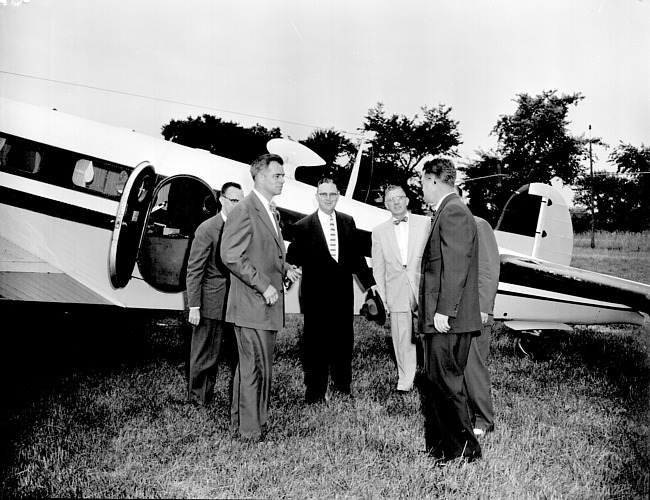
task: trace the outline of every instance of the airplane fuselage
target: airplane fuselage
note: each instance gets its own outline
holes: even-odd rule
[[[170,179],[179,174],[194,177],[216,190],[227,181],[239,182],[248,194],[253,185],[248,165],[177,144],[130,131],[11,101],[1,101],[0,110],[0,239],[25,251],[28,256],[11,263],[10,259],[0,260],[0,276],[7,276],[7,272],[37,273],[48,267],[47,274],[65,274],[91,292],[105,303],[125,307],[181,310],[184,306],[182,293],[162,293],[144,281],[137,267],[133,271],[133,278],[122,288],[114,286],[108,272],[116,221],[125,184],[137,167],[146,164],[154,168],[159,180]],[[525,257],[501,248],[501,278],[495,306],[495,319],[522,325],[558,325],[624,323],[641,324],[645,318],[637,311],[649,312],[650,286]],[[315,188],[288,177],[281,195],[275,199],[286,224],[316,210]],[[391,216],[389,212],[342,196],[336,209],[354,216],[365,255],[370,256],[370,231]],[[160,239],[191,238],[192,229],[183,228],[186,212],[171,213],[172,193],[164,192],[163,199],[167,218],[177,221],[152,219],[151,227],[161,229]],[[57,280],[42,280],[43,288],[52,285],[52,302],[77,302],[88,296]],[[287,312],[298,312],[297,287],[293,286],[287,295]],[[355,312],[360,310],[364,295],[356,283]],[[31,300],[12,296],[9,284],[2,289],[5,300]]]

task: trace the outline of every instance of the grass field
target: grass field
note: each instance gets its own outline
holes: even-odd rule
[[[0,493],[2,497],[326,498],[573,499],[648,498],[650,491],[650,327],[578,327],[573,333],[552,335],[546,339],[547,361],[535,362],[513,356],[511,337],[500,324],[495,327],[490,367],[493,381],[497,429],[482,439],[484,458],[471,464],[459,462],[440,468],[424,455],[424,421],[419,390],[405,395],[395,393],[396,374],[384,342],[389,330],[356,319],[353,400],[335,398],[326,403],[307,407],[302,404],[303,387],[298,347],[302,318],[291,314],[277,344],[269,435],[265,442],[255,445],[232,441],[228,433],[228,368],[221,366],[214,405],[202,410],[185,404],[181,316],[130,312],[106,318],[106,310],[63,314],[59,311],[4,305],[1,312],[27,326],[3,327],[2,378],[5,385],[0,420]],[[650,283],[649,251],[586,248],[577,244],[573,263],[577,266]]]

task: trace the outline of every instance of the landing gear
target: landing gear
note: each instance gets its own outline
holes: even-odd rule
[[[513,349],[517,357],[524,359],[529,359],[533,361],[542,361],[546,359],[547,355],[546,349],[544,345],[544,337],[541,330],[517,331],[513,344]]]

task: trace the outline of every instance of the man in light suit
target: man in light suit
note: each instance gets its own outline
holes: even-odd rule
[[[221,259],[231,272],[231,283],[227,307],[226,320],[234,324],[239,356],[239,363],[235,373],[231,406],[231,429],[235,435],[246,441],[258,442],[264,439],[267,429],[268,412],[271,387],[273,357],[277,331],[284,327],[284,297],[283,280],[285,276],[292,282],[299,278],[300,271],[286,263],[284,242],[272,200],[274,196],[281,194],[284,183],[284,171],[282,157],[272,154],[265,154],[255,160],[250,168],[254,183],[253,191],[233,208],[224,227],[221,248]]]
[[[482,323],[482,334],[472,340],[465,373],[465,379],[469,403],[470,415],[474,428],[474,433],[479,436],[492,431],[494,427],[494,413],[491,392],[491,379],[486,363],[489,353],[491,338],[491,329],[494,321],[493,316],[494,303],[498,288],[500,269],[500,258],[498,246],[493,230],[489,223],[483,219],[475,216],[477,226],[479,243],[479,299]]]
[[[229,279],[229,271],[221,262],[220,249],[222,230],[228,215],[234,206],[244,196],[240,184],[229,182],[222,186],[220,200],[222,207],[221,212],[205,221],[196,229],[188,260],[186,276],[186,287],[189,312],[188,321],[193,327],[190,349],[188,381],[188,400],[193,404],[206,405],[211,401],[217,375],[219,355],[223,339],[231,331],[231,326],[224,321]]]
[[[425,405],[425,436],[427,452],[441,463],[463,456],[470,461],[481,457],[481,449],[473,430],[469,415],[467,396],[464,381],[464,373],[473,336],[479,335],[482,327],[479,302],[478,281],[478,242],[476,222],[470,211],[454,191],[456,170],[452,161],[445,158],[436,158],[424,163],[421,178],[425,202],[435,205],[435,213],[430,234],[423,255],[419,299],[419,330],[424,339],[424,351],[429,401]]]
[[[416,346],[413,342],[413,320],[417,310],[417,297],[419,289],[422,254],[430,231],[430,218],[408,213],[409,200],[401,186],[389,185],[384,192],[385,207],[393,214],[390,219],[374,228],[372,232],[372,260],[373,274],[381,297],[390,312],[392,341],[398,370],[397,390],[407,392],[412,389],[417,367],[417,355]]]
[[[319,207],[317,211],[297,222],[294,227],[294,240],[289,246],[287,261],[301,267],[303,275],[301,286],[301,305],[304,316],[303,349],[303,366],[306,386],[305,401],[310,404],[325,401],[330,374],[334,391],[345,396],[351,395],[352,371],[351,367],[354,341],[353,319],[354,293],[352,274],[356,275],[364,288],[374,287],[375,282],[360,247],[353,217],[334,210],[340,196],[337,187],[332,179],[323,179],[318,183],[316,197]]]

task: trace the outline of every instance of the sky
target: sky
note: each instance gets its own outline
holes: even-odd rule
[[[622,143],[650,145],[650,0],[343,0],[185,0],[110,0],[0,0],[0,97],[28,102],[160,137],[160,128],[171,120],[210,114],[248,126],[280,127],[285,137],[302,140],[319,127],[357,134],[368,111],[382,101],[387,114],[415,116],[423,107],[450,106],[461,136],[461,161],[476,159],[475,151],[494,149],[497,140],[490,133],[501,115],[514,113],[517,94],[557,90],[559,94],[581,93],[585,99],[569,110],[570,132],[576,135],[599,137],[612,147]],[[596,148],[595,169],[606,169],[608,150]]]

